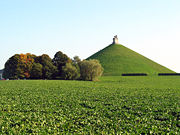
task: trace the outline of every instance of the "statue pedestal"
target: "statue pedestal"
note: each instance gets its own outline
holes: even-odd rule
[[[117,35],[115,36],[114,36],[113,40],[113,44],[119,44]]]

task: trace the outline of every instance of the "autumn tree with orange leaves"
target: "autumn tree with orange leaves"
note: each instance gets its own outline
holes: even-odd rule
[[[5,64],[4,74],[3,72],[4,79],[5,78],[16,79],[21,78],[19,79],[28,78],[26,79],[30,78],[30,73],[32,68],[33,62],[34,64],[34,59],[36,56],[29,53],[25,54],[16,54],[9,59]]]

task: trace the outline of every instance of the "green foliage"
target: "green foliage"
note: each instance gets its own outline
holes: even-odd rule
[[[94,60],[96,59],[92,60],[84,60],[79,63],[80,72],[81,76],[81,79],[84,80],[94,81],[98,79],[98,77],[100,77],[102,75],[103,71],[103,69],[101,65],[98,60]]]
[[[180,110],[180,78],[178,77],[111,77],[102,77],[100,82],[78,81],[51,81],[35,80],[0,81],[0,113],[1,111],[0,120],[0,134],[179,134],[180,130],[179,116]]]
[[[72,62],[70,58],[65,54],[64,54],[60,51],[58,51],[55,55],[52,61],[53,61],[53,64],[57,67],[58,71],[58,75],[57,76],[61,77],[62,75],[62,67],[66,65],[66,63],[71,63]]]
[[[30,75],[31,77],[31,79],[42,79],[42,74],[43,76],[42,72],[43,66],[39,63],[33,63],[33,64]]]
[[[40,56],[37,57],[34,55],[28,53],[26,54],[17,54],[13,56],[6,62],[4,72],[4,78],[15,79],[19,79],[17,78],[24,79],[22,78],[40,79],[50,79],[54,78],[58,71],[57,72],[57,67],[53,65],[52,60],[48,55],[44,54]]]
[[[70,80],[75,80],[79,78],[80,77],[80,73],[78,72],[77,68],[70,63],[66,63],[66,64],[67,65],[63,66],[62,71],[62,75],[63,79]]]
[[[59,71],[57,71],[57,67],[53,65],[53,64],[51,59],[48,55],[44,54],[40,56],[39,56],[34,60],[39,63],[43,66],[42,71],[42,78],[45,79],[50,79],[54,78],[55,74]]]
[[[34,59],[32,59],[36,56],[28,53],[26,54],[16,54],[10,58],[9,59],[5,64],[4,74],[4,78],[14,79],[23,78],[28,78],[30,77],[30,73],[32,66],[34,62]]]
[[[96,53],[88,58],[89,59],[98,59],[102,65],[104,69],[104,75],[109,76],[113,75],[114,76],[118,76],[122,74],[123,73],[146,73],[150,75],[152,75],[160,73],[172,73],[174,72],[160,65],[141,55],[127,48],[122,45],[116,44],[112,44],[114,45],[109,45],[109,46]]]
[[[75,67],[76,67],[78,73],[80,74],[80,69],[79,65],[81,61],[81,59],[77,56],[75,56],[72,61],[72,65]],[[78,78],[79,80],[79,77]]]
[[[79,64],[81,62],[81,58],[80,60],[79,56],[74,56],[73,61],[72,59],[73,64]]]
[[[79,69],[78,62],[81,60],[77,57],[76,56],[73,62],[72,61],[67,55],[66,55],[59,51],[59,52],[56,53],[54,59],[52,60],[47,54],[43,54],[43,55],[37,57],[37,56],[28,53],[26,54],[17,54],[13,56],[6,62],[3,76],[5,77],[3,78],[15,79],[19,79],[17,78],[24,79],[22,78],[41,79],[54,79],[58,77],[58,78],[65,79],[75,79],[79,78]],[[69,64],[67,63],[72,63],[73,65],[68,65]]]
[[[15,55],[8,59],[8,60],[5,64],[4,72],[3,73],[3,77],[5,78],[9,78],[16,79],[20,76],[18,75],[21,74],[21,70],[19,68],[19,64],[18,64],[20,61],[20,56],[17,54],[15,54]]]

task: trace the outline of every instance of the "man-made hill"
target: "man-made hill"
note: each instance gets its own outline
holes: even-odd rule
[[[159,73],[173,73],[173,71],[143,56],[124,46],[119,44],[112,44],[110,45],[98,52],[86,59],[98,59],[102,65],[104,69],[104,75],[108,76],[111,75],[120,75],[123,73],[146,73],[149,75],[151,75]]]

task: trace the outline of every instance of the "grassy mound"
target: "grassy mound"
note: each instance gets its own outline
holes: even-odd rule
[[[109,76],[114,75],[112,76],[120,75],[123,73],[146,73],[150,75],[153,75],[159,73],[173,73],[173,71],[143,56],[124,46],[119,44],[112,44],[110,45],[96,53],[88,58],[86,59],[98,59],[102,65],[104,69],[104,75]]]

